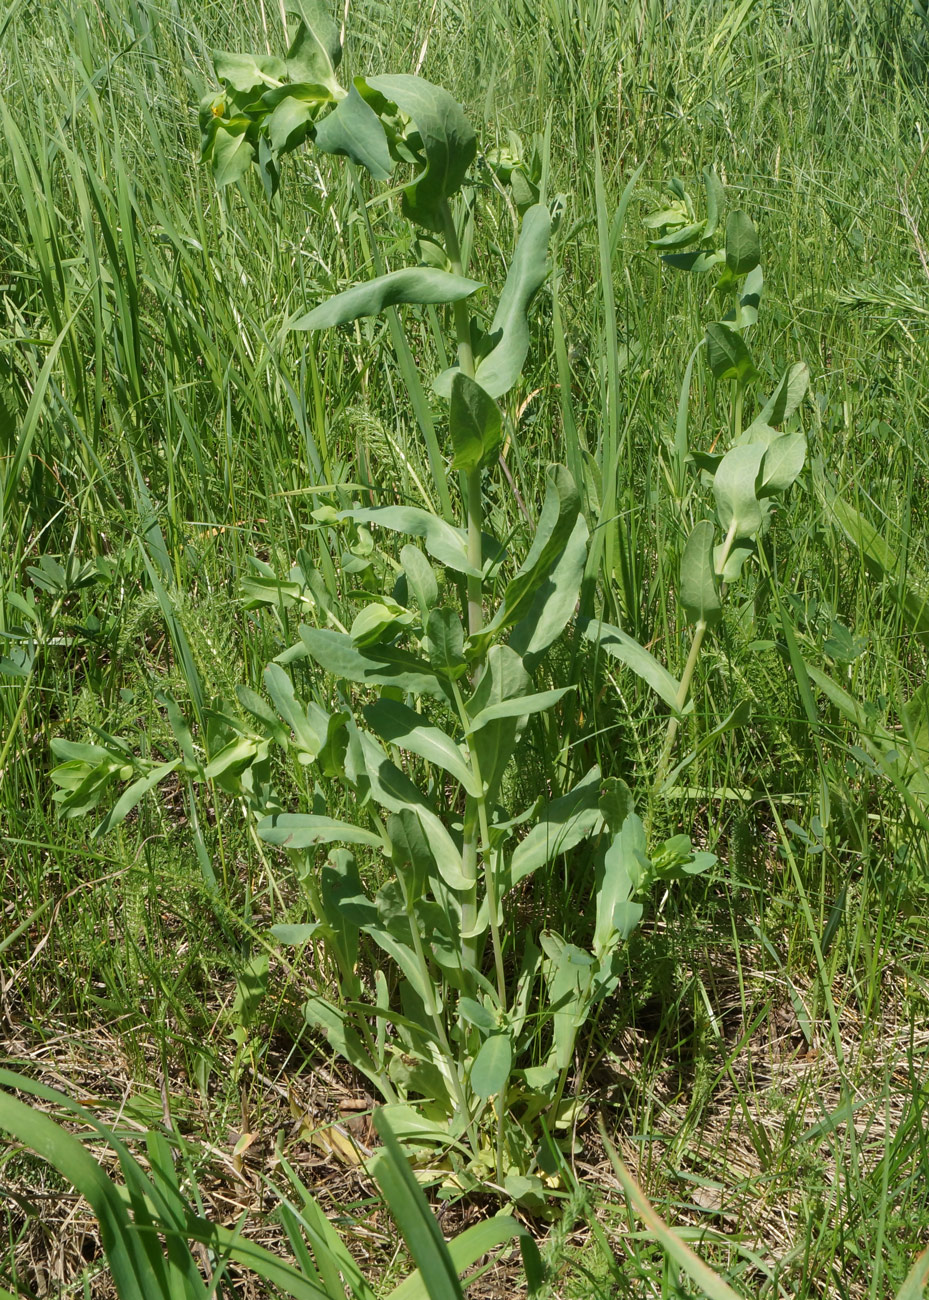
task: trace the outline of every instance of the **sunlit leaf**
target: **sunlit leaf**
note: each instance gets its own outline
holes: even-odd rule
[[[350,322],[361,317],[376,314],[388,307],[403,304],[432,304],[456,302],[468,297],[481,287],[479,282],[429,267],[414,267],[391,272],[348,289],[291,322],[290,328],[294,330],[318,330]],[[216,147],[214,143],[214,168]]]
[[[367,85],[379,92],[411,118],[419,135],[426,166],[403,191],[403,212],[409,219],[429,229],[444,233],[442,206],[445,200],[458,191],[476,154],[476,137],[459,104],[443,89],[415,76],[400,74],[366,78]]]
[[[716,581],[713,553],[715,530],[711,521],[705,519],[696,525],[689,536],[682,555],[680,573],[680,599],[690,622],[704,621],[709,627],[720,620],[721,614],[721,604]]]
[[[743,210],[737,209],[729,213],[726,224],[726,261],[728,269],[735,275],[744,275],[753,270],[760,262],[760,246],[757,233],[751,220]]]

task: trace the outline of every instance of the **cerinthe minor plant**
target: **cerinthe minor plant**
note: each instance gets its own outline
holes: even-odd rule
[[[699,745],[670,769],[681,723],[692,707],[691,696],[695,673],[708,633],[720,624],[727,594],[753,556],[764,566],[767,559],[759,543],[771,524],[772,509],[802,473],[807,447],[804,433],[792,419],[806,394],[810,373],[801,361],[789,367],[747,426],[744,419],[746,401],[760,378],[745,339],[757,322],[764,284],[759,236],[749,216],[741,208],[730,211],[722,228],[726,194],[713,168],[704,169],[706,216],[699,220],[691,197],[678,179],[671,180],[669,204],[644,218],[653,245],[666,265],[698,277],[716,272],[714,288],[721,307],[721,318],[710,323],[692,352],[685,369],[674,429],[663,450],[663,463],[677,529],[684,540],[673,581],[682,622],[692,628],[685,664],[679,680],[623,630],[596,619],[587,623],[584,634],[647,681],[667,706],[670,713],[653,780],[652,795],[664,795],[699,751]],[[715,394],[726,411],[726,425],[706,452],[691,445],[689,430],[690,394],[696,361],[704,354]],[[711,730],[711,736],[745,721],[748,707],[739,706]]]
[[[307,999],[305,1017],[381,1093],[400,1135],[454,1164],[457,1186],[493,1185],[515,1198],[538,1199],[559,1170],[558,1133],[569,1126],[574,1101],[566,1094],[578,1032],[592,1008],[618,984],[620,946],[642,914],[634,897],[653,876],[713,860],[675,848],[653,867],[628,788],[593,768],[560,797],[511,808],[508,770],[529,717],[548,713],[557,732],[559,703],[574,689],[571,682],[539,688],[538,667],[574,616],[587,556],[588,531],[574,481],[563,465],[547,469],[545,498],[528,551],[518,560],[487,532],[484,483],[495,470],[504,427],[499,401],[517,384],[530,346],[529,306],[545,279],[556,204],[535,200],[530,173],[513,202],[523,218],[502,291],[486,329],[468,306],[483,286],[466,274],[474,205],[457,200],[477,156],[476,134],[448,92],[414,75],[356,77],[347,89],[336,80],[341,54],[339,30],[318,3],[294,0],[287,57],[217,54],[214,64],[224,89],[202,107],[203,151],[220,186],[239,180],[256,164],[269,197],[278,189],[281,157],[307,141],[386,182],[400,169],[400,211],[419,237],[422,264],[389,271],[345,290],[290,323],[298,332],[330,329],[400,306],[444,308],[453,328],[458,363],[432,381],[446,411],[451,468],[460,478],[458,510],[446,483],[449,465],[429,418],[421,420],[440,510],[393,501],[378,506],[320,507],[316,520],[348,538],[339,592],[314,587],[313,605],[324,625],[301,627],[299,642],[264,671],[268,702],[243,687],[237,694],[243,714],[208,709],[206,732],[195,737],[175,701],[165,702],[182,754],[171,764],[143,767],[103,824],[108,829],[167,772],[182,766],[192,781],[211,780],[239,800],[259,841],[285,850],[302,885],[310,920],[273,928],[274,939],[328,954],[333,979]],[[565,937],[538,920],[517,924],[513,899],[559,857],[584,844],[595,901],[579,933]],[[125,778],[125,751],[57,742],[64,812],[86,812],[117,773]],[[301,772],[309,767],[340,789],[355,819],[333,818],[322,808],[287,810],[271,782],[270,751],[276,744]],[[301,659],[315,662],[336,685],[336,710],[299,696],[290,667]],[[374,972],[360,958],[362,934],[381,952]],[[398,319],[391,317],[393,341],[411,357]],[[377,266],[375,233],[361,208]],[[414,400],[425,391],[413,372]]]

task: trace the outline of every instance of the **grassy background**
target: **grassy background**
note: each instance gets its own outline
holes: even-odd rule
[[[556,251],[557,282],[540,296],[536,346],[511,410],[510,485],[500,479],[491,516],[501,536],[521,528],[518,498],[537,511],[542,466],[613,436],[619,447],[617,569],[603,576],[597,602],[679,673],[688,649],[668,595],[679,541],[657,453],[673,425],[683,368],[714,310],[704,285],[661,268],[640,224],[674,174],[697,196],[701,167],[713,164],[761,232],[767,296],[751,348],[770,386],[797,357],[810,365],[809,467],[774,528],[768,553],[780,582],[748,584],[700,667],[697,714],[712,719],[750,698],[752,725],[720,738],[692,767],[675,803],[651,809],[657,827],[683,828],[721,855],[715,879],[652,901],[649,923],[630,947],[629,981],[590,1035],[576,1086],[596,1098],[666,1214],[699,1226],[732,1276],[756,1295],[888,1294],[929,1232],[929,1155],[925,1133],[929,840],[909,803],[868,758],[868,728],[900,729],[901,705],[926,678],[926,648],[904,596],[927,581],[929,324],[927,23],[913,4],[759,0],[755,4],[490,0],[423,5],[364,2],[349,11],[345,64],[353,71],[419,70],[463,99],[484,149],[551,128],[552,189],[569,197]],[[278,50],[280,19],[272,0],[227,5],[78,0],[57,6],[10,5],[4,25],[0,223],[0,630],[6,634],[0,690],[0,804],[3,886],[0,1003],[9,1059],[107,1099],[126,1093],[138,1121],[155,1122],[168,1105],[227,1153],[243,1130],[273,1130],[289,1079],[330,1105],[310,1044],[293,1042],[294,988],[281,971],[255,1025],[236,1000],[236,976],[286,890],[219,792],[196,799],[180,782],[103,840],[52,811],[49,740],[117,734],[140,753],[166,753],[168,731],[157,694],[226,701],[291,639],[295,625],[242,605],[253,556],[285,575],[301,547],[325,576],[329,541],[310,516],[320,484],[381,484],[420,503],[430,484],[422,442],[383,326],[363,322],[352,342],[282,332],[286,317],[360,274],[369,256],[345,170],[309,153],[287,169],[281,210],[272,214],[254,186],[217,194],[197,159],[196,101],[212,84],[210,49]],[[569,767],[594,758],[645,796],[664,723],[635,677],[589,680],[570,734]],[[636,1275],[671,1296],[675,1282],[607,1198],[601,1213],[615,1248],[635,1265],[611,1277],[598,1241],[556,1237],[568,1293],[637,1294]],[[856,728],[820,699],[814,728],[782,645],[785,610],[807,661],[824,667],[865,709]],[[613,253],[614,324],[602,292],[593,156],[599,148],[610,217],[634,168],[645,165]],[[864,512],[892,548],[893,569],[878,580],[826,507],[833,490]],[[2,1279],[37,1288],[31,1220],[13,1212]],[[514,229],[505,209],[489,202],[477,266],[497,284]],[[691,443],[708,448],[726,420],[700,375],[691,402]],[[386,203],[370,210],[392,265],[408,254],[408,236]],[[553,879],[545,905],[556,920],[585,908],[584,881]],[[526,784],[563,780],[540,736]],[[571,380],[559,386],[552,320],[556,291]],[[410,333],[425,374],[439,366],[427,321]],[[590,1143],[578,1168],[594,1191],[612,1187]],[[4,1181],[26,1176],[14,1157],[2,1156]],[[352,1202],[337,1165],[325,1177]],[[221,886],[218,903],[202,885],[211,872]]]

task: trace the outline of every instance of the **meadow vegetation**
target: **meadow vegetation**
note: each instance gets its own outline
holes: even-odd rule
[[[38,8],[13,0],[2,23],[0,506],[1,1127],[16,1138],[0,1150],[0,1292],[84,1295],[460,1296],[458,1273],[492,1256],[472,1291],[565,1295],[920,1296],[929,1241],[929,924],[929,218],[929,15],[919,0],[741,0],[360,3],[334,15],[314,0],[253,0],[234,6],[87,0]]]

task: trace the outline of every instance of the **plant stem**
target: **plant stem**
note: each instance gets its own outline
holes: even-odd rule
[[[473,378],[475,374],[474,358],[471,344],[470,319],[465,300],[459,300],[453,305],[459,365],[463,373]],[[457,275],[463,275],[463,263],[457,229],[449,203],[446,199],[442,205],[442,215],[447,255],[453,271]]]
[[[656,770],[653,792],[658,793],[667,775],[667,771],[680,726],[680,714],[687,701],[693,676],[708,626],[706,620],[702,618],[697,621],[689,654],[681,679],[675,702],[676,711],[669,720],[664,743]],[[734,520],[727,534],[718,566],[718,571],[723,571],[736,538],[736,524]]]
[[[430,406],[423,388],[400,317],[395,308],[389,308],[386,313],[389,331],[403,381],[425,440],[429,463],[442,514],[450,523],[454,516],[441,450],[433,423]],[[382,274],[385,269],[356,170],[350,165],[349,171],[352,178],[369,243],[372,260],[377,274]]]
[[[416,961],[420,971],[423,987],[429,993],[428,1004],[425,1009],[432,1021],[438,1044],[444,1056],[456,1102],[465,1121],[475,1156],[479,1153],[479,1146],[464,1088],[459,1072],[457,1059],[451,1048],[443,1019],[436,1001],[436,984],[423,947],[414,905],[409,894],[403,872],[398,872],[398,879],[403,896]]]
[[[480,467],[469,472],[467,480],[467,520],[468,530],[467,553],[469,567],[476,572],[469,573],[467,581],[468,603],[468,635],[473,636],[481,631],[483,624],[482,595],[482,521],[481,474]]]
[[[692,678],[705,635],[707,627],[706,619],[699,619],[696,625],[693,639],[675,703],[678,711],[682,710],[686,703]],[[678,712],[670,718],[661,755],[659,759],[653,790],[657,793],[665,779],[680,725]]]
[[[467,554],[469,567],[472,571],[467,578],[467,619],[469,636],[475,636],[483,627],[482,552],[482,513],[481,472],[479,467],[470,471],[464,484],[467,515]],[[479,808],[476,800],[469,796],[465,810],[462,851],[462,874],[469,883],[461,901],[462,964],[476,970],[480,948],[477,935],[469,933],[475,929],[477,919],[478,841]],[[461,373],[473,379],[475,372],[469,313],[464,300],[453,304],[458,360]],[[457,229],[449,203],[444,201],[441,208],[447,255],[453,271],[459,275],[463,274],[462,258]],[[472,672],[472,682],[476,684],[482,667],[478,661]],[[467,721],[462,705],[460,709],[463,726]],[[469,746],[473,764],[474,750]]]
[[[469,635],[475,635],[483,626],[481,573],[482,567],[482,548],[481,543],[482,521],[481,472],[479,466],[468,473],[466,483],[468,543],[468,564],[474,573],[468,575],[467,585],[468,621]],[[464,300],[455,303],[453,307],[459,368],[464,375],[474,379],[475,367],[471,339],[470,316]],[[450,206],[447,201],[442,205],[442,210],[447,256],[455,274],[463,275],[462,259],[457,230]]]
[[[502,946],[497,915],[497,899],[490,854],[490,837],[486,801],[482,795],[469,799],[469,805],[472,801],[476,806],[481,839],[481,852],[484,863],[484,879],[487,898],[498,995],[501,1007],[506,1007],[506,984],[502,953]],[[457,683],[452,682],[452,686],[461,724],[467,735],[470,722]],[[477,786],[483,791],[483,783],[477,750],[469,745],[469,761]]]

